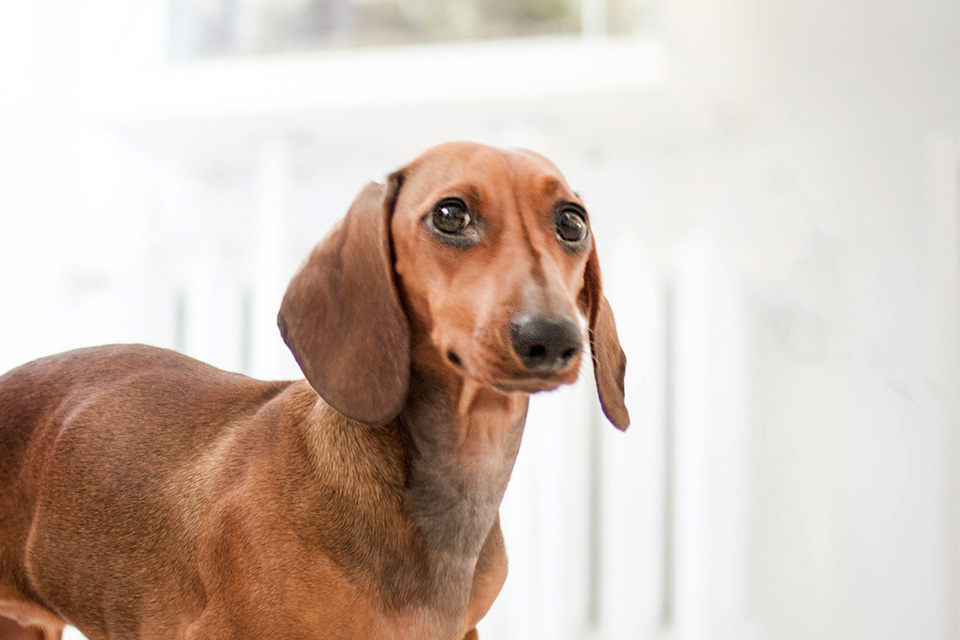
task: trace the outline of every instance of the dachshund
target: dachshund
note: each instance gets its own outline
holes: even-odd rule
[[[586,208],[553,163],[535,152],[450,142],[427,151],[382,183],[369,183],[293,277],[279,309],[279,329],[306,380],[266,382],[222,371],[172,351],[141,345],[114,345],[82,349],[33,361],[0,376],[0,639],[58,639],[65,624],[77,626],[90,640],[280,640],[477,640],[476,627],[505,583],[507,564],[498,511],[519,447],[530,395],[575,382],[588,344],[602,410],[621,431],[630,423],[624,400],[625,358],[602,286],[596,247]]]

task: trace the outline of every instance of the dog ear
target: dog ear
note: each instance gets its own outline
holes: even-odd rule
[[[345,217],[314,249],[288,286],[278,316],[280,332],[310,384],[328,404],[351,420],[370,425],[386,424],[399,414],[407,396],[410,361],[410,330],[394,283],[390,222],[402,176],[399,172],[391,175],[386,186],[375,183],[368,184],[355,199]]]
[[[617,429],[624,430],[629,426],[630,418],[625,404],[624,381],[626,365],[626,357],[619,342],[613,313],[610,305],[603,293],[599,262],[594,242],[584,273],[584,287],[580,294],[580,305],[588,319],[590,344],[595,376],[600,401],[604,414]]]

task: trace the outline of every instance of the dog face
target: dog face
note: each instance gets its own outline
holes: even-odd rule
[[[578,319],[577,301],[583,288],[586,265],[594,246],[585,208],[551,161],[531,152],[453,143],[429,150],[391,179],[399,182],[391,226],[395,270],[415,336],[422,335],[455,373],[504,391],[537,392],[576,380],[585,336]]]
[[[406,396],[410,367],[439,368],[501,391],[532,393],[575,381],[582,357],[584,337],[579,314],[585,319],[603,411],[618,428],[630,423],[622,398],[625,359],[617,338],[612,312],[603,294],[595,246],[585,207],[552,163],[536,153],[520,150],[502,150],[470,143],[451,143],[433,148],[390,177],[386,186],[371,184],[358,196],[344,220],[318,245],[287,290],[279,317],[280,330],[312,385],[329,404],[348,417],[371,425],[386,422],[398,415]]]

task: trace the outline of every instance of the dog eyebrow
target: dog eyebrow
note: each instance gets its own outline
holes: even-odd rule
[[[552,176],[547,176],[543,181],[542,191],[545,196],[549,196],[558,191],[563,191],[563,185],[561,181]]]
[[[475,211],[480,211],[482,207],[482,200],[479,189],[474,185],[471,184],[467,187],[466,192],[468,203]]]
[[[483,202],[480,191],[474,184],[453,184],[446,188],[440,192],[440,197],[458,196],[462,196],[467,203],[471,210],[478,213],[481,209]]]

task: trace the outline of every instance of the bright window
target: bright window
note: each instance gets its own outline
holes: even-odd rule
[[[188,59],[212,56],[274,53],[342,47],[362,47],[459,40],[474,40],[582,33],[619,34],[635,32],[640,24],[641,12],[637,0],[398,0],[170,0],[168,54],[172,59]]]

